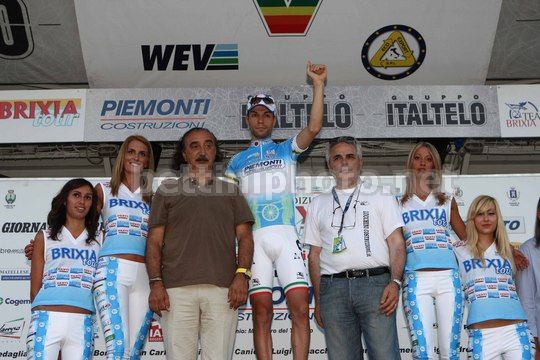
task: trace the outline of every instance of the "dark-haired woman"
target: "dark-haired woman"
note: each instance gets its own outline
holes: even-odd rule
[[[74,179],[67,182],[58,194],[53,198],[51,208],[47,218],[48,229],[36,233],[31,269],[31,288],[32,314],[27,343],[27,359],[38,359],[56,360],[60,350],[65,359],[91,359],[93,347],[93,324],[92,317],[95,312],[92,291],[101,241],[101,234],[98,230],[97,199],[96,193],[91,183],[84,179]]]
[[[535,233],[534,237],[524,242],[520,248],[521,251],[529,261],[529,267],[518,273],[517,277],[518,293],[528,318],[528,324],[534,339],[537,351],[536,354],[536,359],[540,359],[540,353],[538,335],[538,330],[537,326],[540,321],[540,198],[537,205],[536,218]]]

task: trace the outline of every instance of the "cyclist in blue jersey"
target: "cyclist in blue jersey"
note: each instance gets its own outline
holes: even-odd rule
[[[253,309],[254,333],[254,344],[258,359],[272,359],[272,341],[270,332],[273,315],[272,290],[275,265],[278,278],[285,291],[287,302],[292,318],[292,329],[291,340],[294,359],[307,359],[308,355],[310,334],[309,319],[308,282],[295,227],[294,214],[294,204],[296,161],[300,153],[307,149],[322,128],[324,88],[327,72],[325,65],[312,64],[307,62],[307,74],[313,83],[313,99],[309,123],[298,135],[278,144],[271,139],[272,130],[276,123],[276,104],[271,96],[262,94],[250,97],[247,106],[247,122],[252,135],[251,147],[233,156],[224,175],[238,183],[247,199],[255,218],[253,229],[255,246],[249,294]]]

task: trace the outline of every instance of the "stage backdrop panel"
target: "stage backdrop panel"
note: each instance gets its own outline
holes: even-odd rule
[[[23,248],[36,232],[44,228],[52,197],[56,194],[67,179],[0,179],[0,346],[0,359],[26,358],[26,338],[30,313],[29,288],[29,264],[24,257]],[[537,185],[540,180],[540,173],[531,175],[501,176],[445,176],[444,188],[455,195],[461,216],[465,217],[470,203],[478,194],[488,194],[497,198],[500,203],[505,222],[511,241],[518,244],[532,237],[534,230],[536,207],[540,192]],[[289,340],[291,324],[284,297],[284,292],[276,278],[273,290],[275,312],[272,328],[275,359],[293,359]],[[302,234],[307,207],[313,197],[332,188],[333,182],[332,177],[298,177],[296,203],[296,223],[298,231]],[[234,359],[255,359],[252,337],[252,305],[248,303],[240,310]],[[165,359],[163,353],[162,332],[158,322],[153,321],[143,359]],[[378,177],[366,170],[364,180],[386,192],[396,194],[404,188],[402,176],[390,177]],[[326,347],[323,334],[312,317],[311,324],[312,331],[310,359],[326,359]],[[411,359],[410,343],[402,312],[401,305],[398,309],[398,325],[402,359]],[[106,359],[101,330],[97,330],[95,359]],[[466,359],[466,332],[462,331],[461,359]],[[310,311],[311,317],[314,305],[311,289],[310,294]],[[90,179],[94,184],[102,179]],[[307,258],[307,248],[302,255]]]
[[[281,140],[294,136],[308,124],[312,100],[312,90],[310,86],[290,87],[191,88],[113,89],[90,89],[87,93],[87,109],[85,129],[85,141],[123,141],[128,135],[143,134],[152,141],[177,141],[187,130],[198,127],[208,128],[221,140],[247,140],[251,137],[245,120],[248,95],[263,93],[274,95],[277,105],[277,120],[273,137]],[[487,86],[330,86],[326,90],[323,125],[319,138],[331,138],[343,135],[364,139],[375,138],[500,137],[500,130],[496,88]]]
[[[305,66],[307,60],[330,65],[329,83],[340,85],[372,84],[379,85],[394,82],[401,84],[483,84],[486,78],[502,0],[455,0],[451,2],[440,0],[379,1],[369,0],[231,0],[218,4],[211,0],[195,0],[150,2],[142,0],[93,1],[75,0],[81,44],[90,87],[184,87],[296,85],[306,83]]]

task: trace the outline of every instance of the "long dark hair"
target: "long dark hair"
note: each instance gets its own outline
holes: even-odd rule
[[[536,240],[536,247],[540,247],[540,221],[538,221],[538,214],[540,211],[540,199],[538,199],[538,205],[536,205],[536,225],[534,228],[534,237]]]
[[[186,140],[191,133],[198,131],[204,131],[211,135],[215,145],[216,149],[216,153],[215,162],[217,163],[223,161],[223,154],[219,148],[217,139],[213,133],[209,130],[205,128],[193,128],[188,131],[180,138],[175,147],[175,152],[173,156],[173,160],[172,169],[176,170],[180,170],[182,165],[187,163],[182,154],[186,147]]]
[[[88,213],[85,217],[85,227],[88,233],[88,237],[85,242],[89,245],[92,241],[96,241],[95,237],[96,237],[98,226],[97,198],[97,194],[92,184],[84,178],[77,178],[68,181],[62,188],[58,194],[52,199],[51,205],[51,209],[47,217],[47,223],[50,233],[50,238],[54,240],[58,240],[58,234],[66,221],[66,203],[69,193],[73,190],[83,186],[89,186],[92,192],[92,203]]]

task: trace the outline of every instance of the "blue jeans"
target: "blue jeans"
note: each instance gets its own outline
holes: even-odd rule
[[[367,352],[370,360],[393,360],[401,358],[398,342],[395,310],[390,317],[382,314],[379,309],[382,292],[390,280],[390,275],[386,273],[381,275],[351,279],[339,278],[321,277],[320,292],[320,305],[321,315],[324,325],[324,331],[329,360],[352,360],[363,359],[363,349],[361,338],[363,334],[367,348]]]

